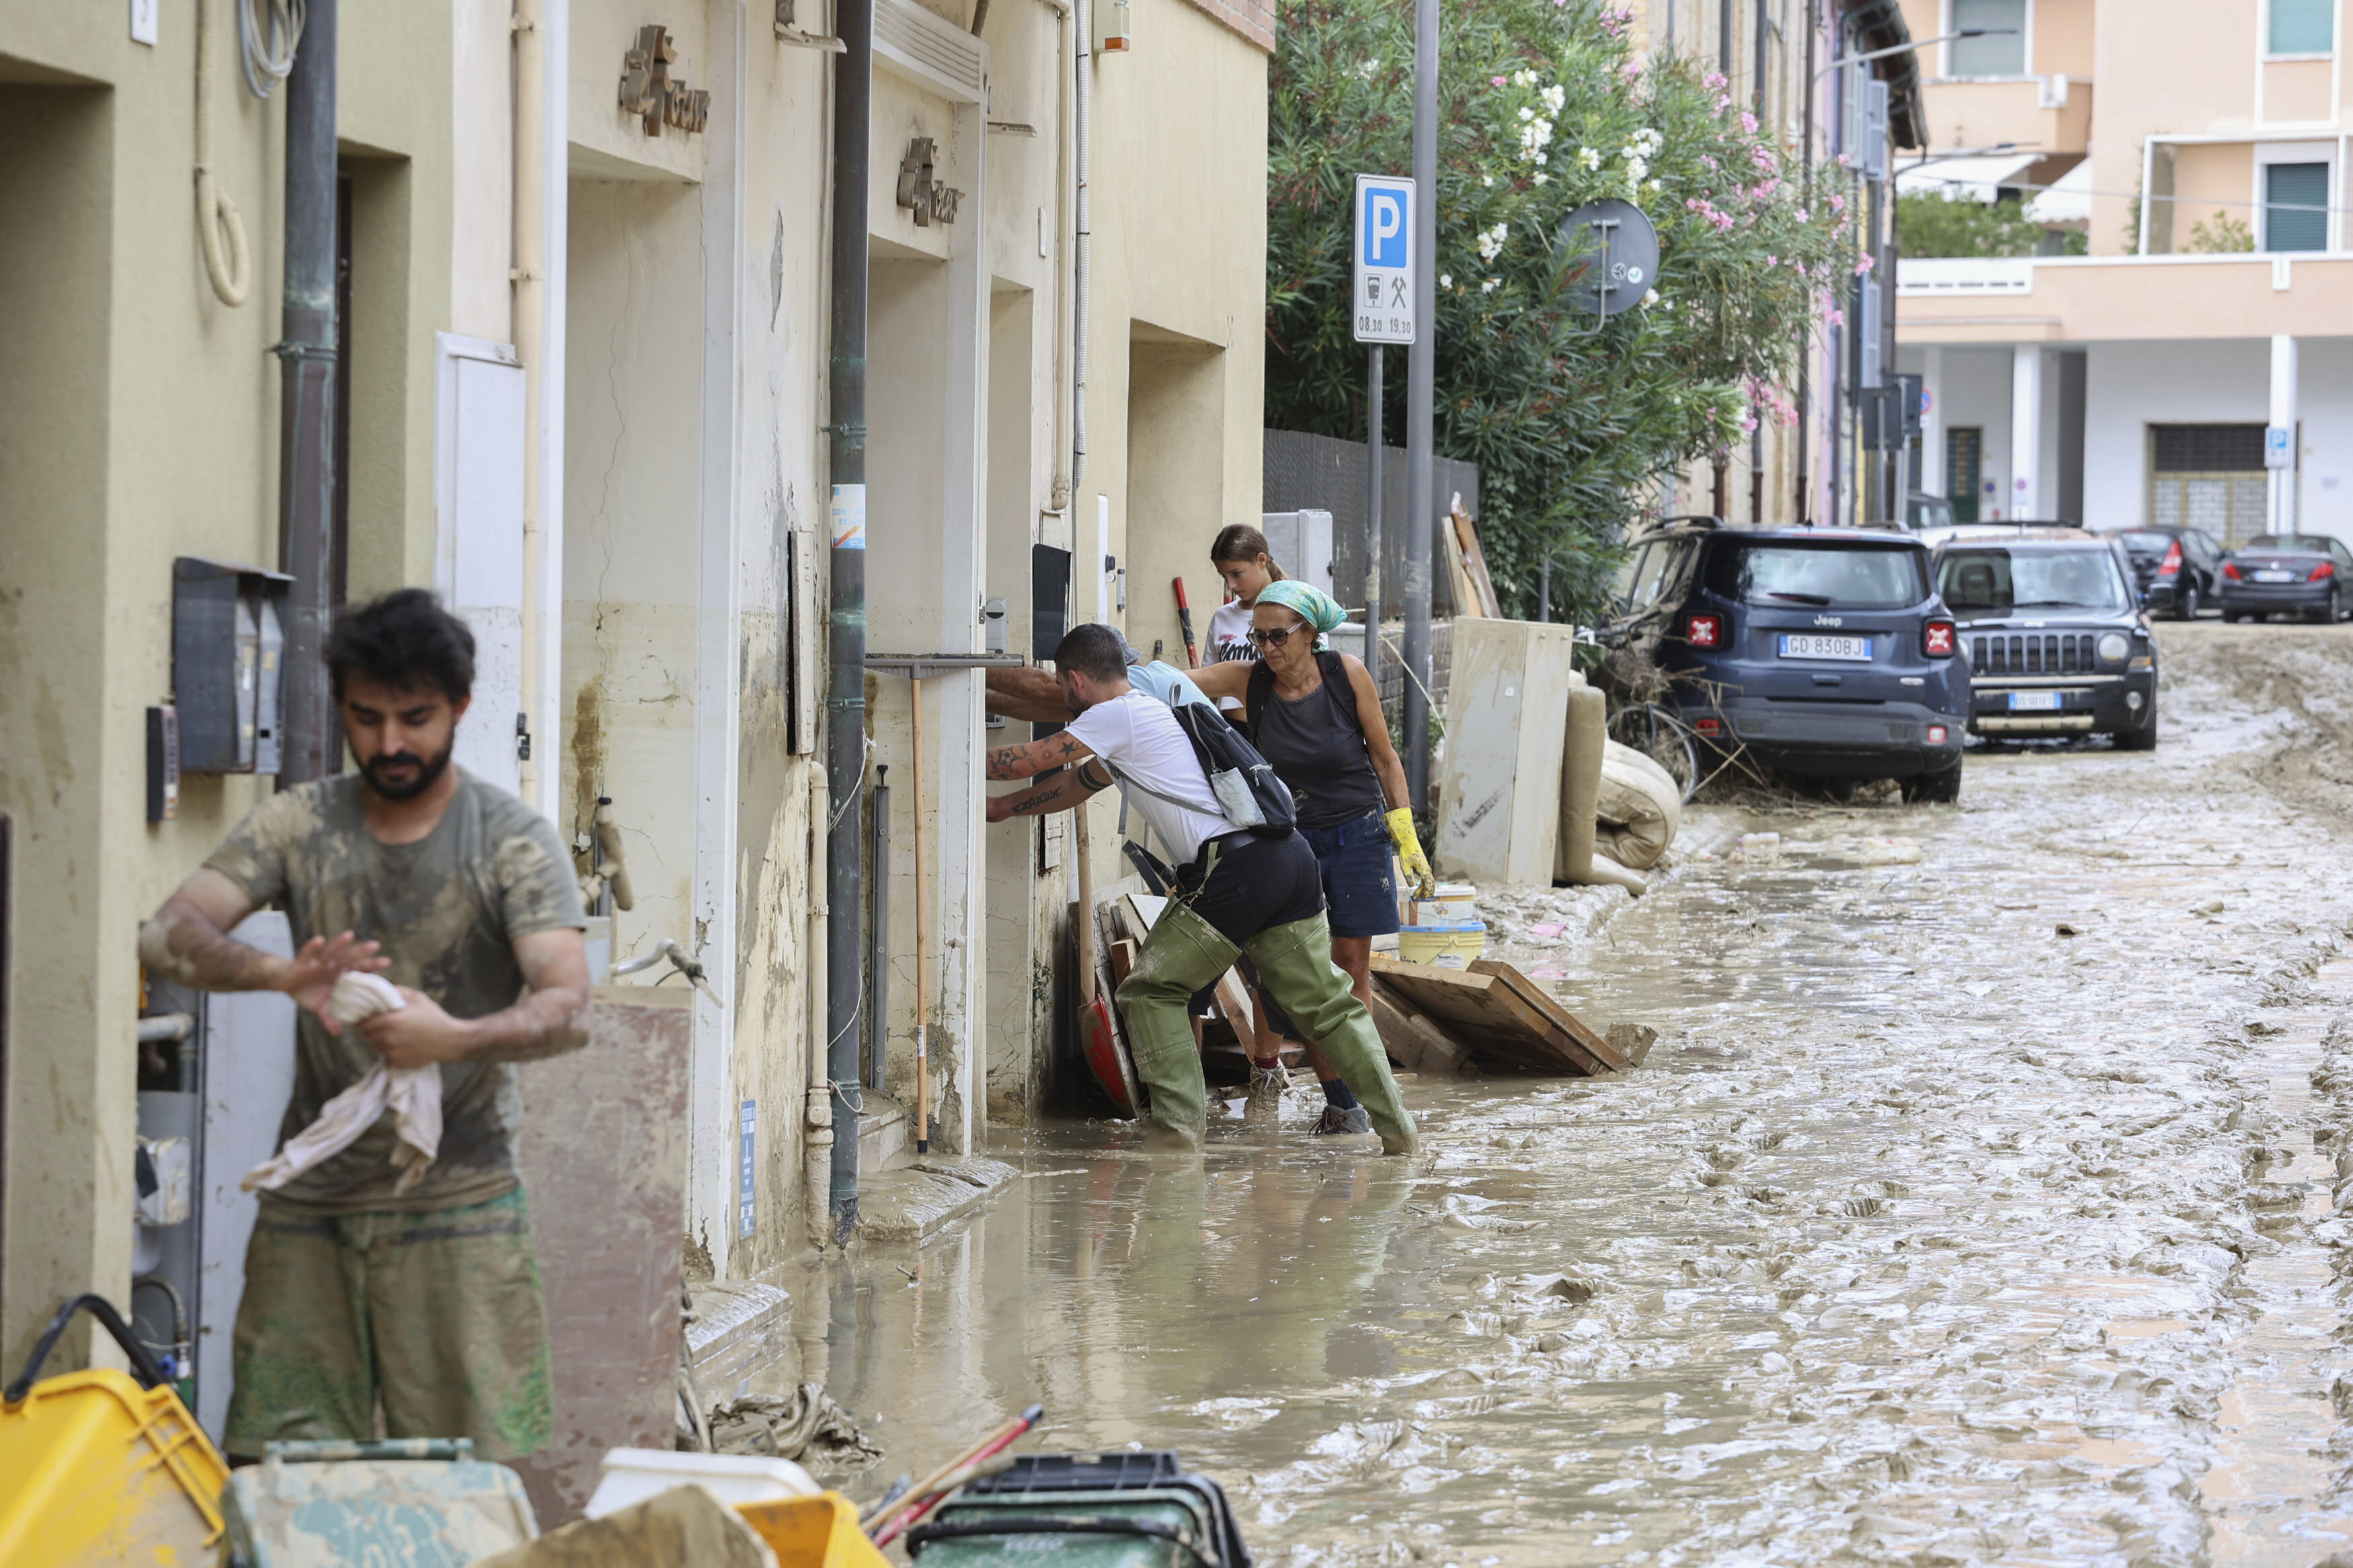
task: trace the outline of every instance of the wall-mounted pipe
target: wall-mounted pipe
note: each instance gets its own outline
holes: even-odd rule
[[[808,769],[808,868],[807,878],[808,910],[803,971],[810,1053],[805,1098],[804,1161],[804,1203],[809,1241],[820,1249],[827,1240],[832,1148],[835,1138],[825,1027],[828,1012],[825,970],[817,960],[828,951],[828,906],[823,892],[827,881],[825,818],[829,795],[825,766],[812,763]]]
[[[1073,6],[1074,57],[1072,145],[1074,174],[1071,461],[1070,484],[1072,506],[1083,481],[1088,444],[1087,412],[1091,288],[1091,208],[1092,0],[1077,0]],[[1092,569],[1099,578],[1103,565],[1098,559]],[[1074,559],[1082,557],[1085,552],[1074,550]],[[1047,650],[1035,650],[1042,658]]]
[[[543,565],[542,424],[545,383],[546,33],[543,0],[514,0],[510,24],[513,41],[512,110],[512,334],[524,382],[522,534],[519,679],[519,795],[536,807],[542,754],[555,737],[531,734],[540,714],[542,584]]]
[[[839,0],[835,25],[844,50],[835,58],[831,164],[828,438],[830,593],[827,696],[828,798],[826,902],[845,916],[829,923],[827,953],[827,1057],[832,1090],[831,1124],[841,1131],[832,1144],[828,1205],[836,1241],[847,1242],[858,1219],[859,1022],[861,942],[854,912],[861,907],[863,873],[858,806],[865,772],[866,514],[866,365],[869,268],[868,225],[874,0]]]
[[[877,782],[870,795],[869,863],[880,869],[869,891],[866,1028],[867,1042],[863,1087],[880,1093],[884,1089],[889,1013],[889,903],[887,869],[891,862],[891,790],[887,781],[888,766],[876,769]]]
[[[287,82],[285,121],[285,215],[282,341],[276,346],[282,364],[280,498],[282,560],[293,580],[286,639],[286,694],[281,784],[307,782],[341,771],[343,742],[322,658],[332,611],[337,321],[338,180],[336,123],[338,0],[310,0],[298,57]]]

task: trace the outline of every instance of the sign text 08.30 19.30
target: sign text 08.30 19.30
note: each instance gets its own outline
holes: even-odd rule
[[[1360,342],[1409,344],[1415,341],[1417,325],[1414,278],[1419,259],[1413,254],[1415,182],[1409,178],[1358,174],[1355,183],[1354,262],[1351,317],[1355,340]]]

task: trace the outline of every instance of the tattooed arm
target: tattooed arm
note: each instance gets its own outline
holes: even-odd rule
[[[197,869],[139,931],[140,958],[151,970],[203,991],[282,991],[321,1018],[331,1034],[341,1030],[326,1008],[335,983],[345,970],[375,972],[389,967],[374,941],[360,942],[348,930],[332,938],[312,936],[291,960],[263,952],[227,935],[256,906],[245,889],[224,873],[206,866]]]
[[[1109,786],[1112,782],[1102,763],[1090,756],[1075,767],[1066,768],[1045,782],[1016,794],[990,798],[987,804],[987,820],[994,823],[1005,821],[1015,816],[1045,816],[1078,805],[1092,795]]]
[[[1066,731],[1029,742],[993,749],[986,754],[987,778],[998,781],[1022,779],[1068,765],[1092,755],[1089,748]]]
[[[556,1055],[586,1045],[592,993],[583,932],[568,927],[516,937],[511,945],[526,983],[526,993],[511,1006],[477,1018],[454,1019],[428,995],[403,987],[404,1007],[371,1016],[356,1026],[390,1066],[403,1068],[463,1060],[522,1061]]]

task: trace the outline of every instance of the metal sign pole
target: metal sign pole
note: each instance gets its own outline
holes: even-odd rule
[[[1413,226],[1415,314],[1425,329],[1416,333],[1409,353],[1408,400],[1408,530],[1402,575],[1405,602],[1403,724],[1408,745],[1408,774],[1411,805],[1422,812],[1430,805],[1430,724],[1431,552],[1437,516],[1432,482],[1436,263],[1437,119],[1440,60],[1438,0],[1417,0],[1412,160],[1417,193]]]
[[[1362,658],[1377,695],[1379,689],[1380,633],[1382,616],[1381,572],[1383,545],[1384,440],[1383,425],[1384,346],[1375,342],[1368,352],[1366,560],[1365,595],[1366,640]]]

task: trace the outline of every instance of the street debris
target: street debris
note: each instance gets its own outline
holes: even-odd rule
[[[863,1469],[881,1459],[883,1451],[865,1436],[852,1417],[817,1384],[801,1384],[789,1395],[745,1394],[715,1407],[711,1413],[711,1431],[714,1450],[719,1454],[770,1456],[800,1462],[817,1469],[831,1471]]]
[[[1386,994],[1405,1032],[1395,1045],[1385,1031],[1384,1041],[1397,1056],[1400,1045],[1415,1054],[1408,1068],[1419,1071],[1424,1059],[1461,1054],[1482,1066],[1583,1076],[1621,1070],[1629,1065],[1626,1057],[1517,968],[1499,961],[1479,960],[1463,972],[1406,963],[1376,955],[1371,960],[1377,994]],[[1434,1034],[1451,1050],[1430,1044]]]

